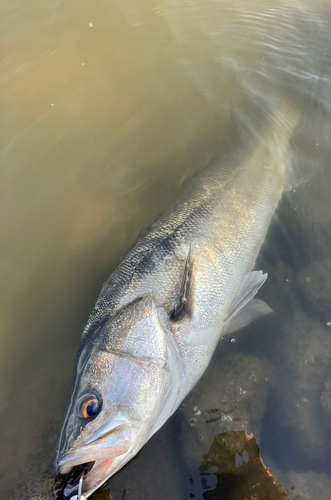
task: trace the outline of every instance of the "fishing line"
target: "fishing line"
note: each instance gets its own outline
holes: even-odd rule
[[[78,488],[78,493],[77,495],[73,495],[70,499],[71,500],[86,500],[86,498],[83,494],[82,496],[82,486],[84,478],[84,473],[80,476]]]

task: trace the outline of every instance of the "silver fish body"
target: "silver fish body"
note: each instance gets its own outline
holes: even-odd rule
[[[77,354],[72,396],[61,434],[57,465],[60,473],[69,474],[79,465],[89,463],[90,467],[83,481],[83,492],[86,498],[136,454],[151,436],[157,431],[176,409],[205,371],[220,337],[270,310],[253,297],[267,277],[260,272],[251,272],[267,231],[269,224],[286,184],[287,171],[284,159],[288,136],[282,140],[262,142],[244,158],[240,152],[222,165],[214,165],[192,179],[178,204],[160,217],[137,242],[105,284],[87,322]],[[91,417],[82,414],[86,394],[92,394],[88,408],[98,409]]]

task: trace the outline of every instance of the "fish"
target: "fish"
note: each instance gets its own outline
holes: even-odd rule
[[[56,460],[57,471],[67,478],[63,497],[69,499],[77,492],[78,483],[86,499],[137,454],[154,433],[168,420],[205,371],[221,337],[242,328],[262,315],[271,313],[271,309],[255,296],[268,276],[260,270],[254,270],[255,262],[272,218],[283,192],[300,181],[289,155],[289,141],[298,120],[283,112],[262,136],[224,158],[217,160],[192,178],[178,202],[161,216],[142,234],[104,285],[84,329],[76,357],[71,398],[62,428]]]

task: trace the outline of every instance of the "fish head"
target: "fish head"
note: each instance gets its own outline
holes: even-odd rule
[[[169,361],[169,348],[166,333],[152,299],[143,297],[134,301],[119,311],[113,318],[104,320],[95,330],[93,334],[84,337],[76,359],[76,371],[71,399],[62,429],[57,460],[58,473],[69,476],[64,492],[64,497],[69,498],[76,492],[81,475],[84,474],[82,489],[84,496],[88,497],[140,450],[145,443],[170,415],[175,407],[176,386]]]

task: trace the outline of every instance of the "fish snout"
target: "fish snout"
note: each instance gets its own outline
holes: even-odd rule
[[[121,425],[102,435],[98,432],[98,437],[93,440],[89,439],[87,443],[76,447],[73,447],[61,457],[58,463],[59,474],[69,476],[63,492],[64,498],[70,498],[78,489],[78,485],[83,475],[83,493],[93,491],[103,483],[109,476],[109,472],[115,459],[125,454],[129,451],[131,440],[131,428],[125,425]]]

